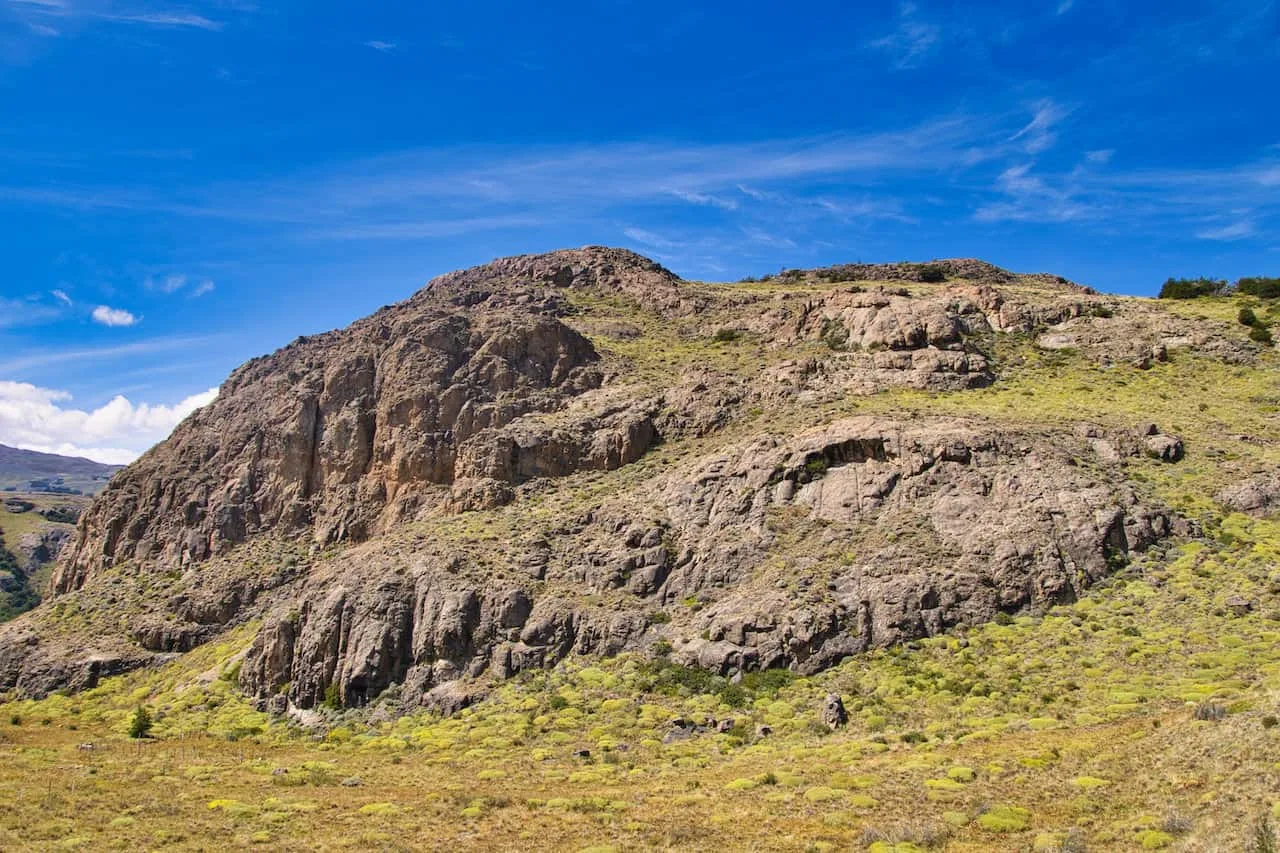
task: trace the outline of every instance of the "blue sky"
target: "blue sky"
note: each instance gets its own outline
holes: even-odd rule
[[[434,274],[508,254],[595,243],[629,246],[694,279],[725,280],[794,266],[974,255],[1020,271],[1051,271],[1111,291],[1149,295],[1169,275],[1237,276],[1280,273],[1280,14],[1275,3],[1106,3],[1084,0],[980,4],[811,2],[799,8],[779,3],[560,2],[451,4],[115,0],[0,0],[0,442],[124,461],[160,437],[242,361],[305,334],[339,326],[410,294]]]

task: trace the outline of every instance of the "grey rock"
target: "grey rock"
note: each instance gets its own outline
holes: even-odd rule
[[[848,721],[848,715],[841,698],[838,694],[832,693],[826,696],[823,704],[821,718],[824,725],[833,730],[843,727]]]
[[[1174,463],[1179,461],[1183,458],[1184,450],[1182,441],[1175,437],[1162,434],[1154,434],[1147,437],[1143,443],[1148,456],[1166,462]]]
[[[1280,472],[1270,471],[1260,473],[1227,487],[1217,494],[1216,499],[1230,509],[1252,515],[1261,516],[1271,513],[1280,503]]]

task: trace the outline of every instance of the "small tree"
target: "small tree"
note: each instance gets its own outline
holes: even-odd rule
[[[1252,340],[1265,346],[1271,346],[1273,343],[1273,338],[1271,332],[1267,327],[1259,325],[1251,326],[1248,337]]]
[[[130,721],[129,728],[129,735],[131,738],[138,739],[149,737],[153,724],[153,720],[148,710],[140,704],[135,711]]]
[[[1257,318],[1251,307],[1244,306],[1239,309],[1238,316],[1238,322],[1243,325],[1248,326],[1253,326],[1257,324]]]

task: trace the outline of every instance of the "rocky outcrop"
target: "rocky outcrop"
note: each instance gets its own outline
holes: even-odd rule
[[[1007,432],[956,421],[909,423],[871,418],[850,420],[789,440],[760,437],[668,474],[556,527],[554,537],[507,543],[500,560],[517,571],[494,571],[477,555],[425,540],[397,549],[384,540],[353,551],[324,574],[309,576],[297,598],[268,622],[240,668],[245,690],[266,699],[283,689],[294,706],[311,707],[326,698],[360,706],[394,683],[411,704],[458,677],[503,676],[553,663],[571,652],[609,654],[662,641],[673,644],[673,658],[724,673],[783,666],[813,672],[854,653],[984,621],[998,613],[1074,599],[1088,585],[1172,531],[1167,513],[1144,506],[1118,476],[1086,475],[1075,463],[1088,445],[1063,435]],[[648,619],[658,609],[670,614],[669,622]]]
[[[559,291],[568,288],[624,294],[678,309],[674,276],[650,262],[617,250],[585,250],[513,259],[437,279],[416,296],[341,331],[298,340],[273,355],[251,361],[231,375],[215,401],[189,418],[171,437],[116,478],[79,523],[77,542],[53,582],[59,593],[78,588],[93,571],[125,559],[181,567],[223,552],[260,531],[308,531],[318,543],[364,539],[412,516],[431,499],[432,486],[451,486],[461,456],[464,477],[487,455],[491,464],[483,477],[505,483],[540,474],[625,464],[653,440],[643,423],[618,418],[619,435],[558,453],[550,437],[533,447],[502,431],[523,415],[558,410],[567,399],[601,384],[597,352],[590,342],[560,319],[569,311]],[[491,442],[503,442],[518,458],[498,461]]]
[[[940,262],[945,281],[928,285],[918,264],[801,275],[765,290],[697,285],[627,251],[591,248],[512,258],[439,277],[414,296],[341,330],[303,339],[236,370],[212,402],[114,480],[81,518],[54,574],[54,602],[0,629],[0,688],[34,692],[90,685],[101,676],[180,654],[251,619],[262,623],[240,666],[240,686],[270,710],[366,704],[391,687],[406,705],[456,709],[475,700],[485,682],[582,654],[655,651],[727,675],[774,666],[812,673],[849,655],[1068,600],[1179,526],[1179,520],[1141,498],[1125,479],[1125,465],[1146,454],[1176,465],[1188,448],[1152,425],[1063,427],[898,413],[849,418],[850,398],[898,387],[957,394],[998,382],[994,343],[1003,335],[1073,334],[1123,307],[1053,277],[1023,277],[974,261]]]

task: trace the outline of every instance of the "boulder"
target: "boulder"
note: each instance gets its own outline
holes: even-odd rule
[[[831,693],[826,696],[822,709],[821,718],[824,725],[833,730],[843,727],[848,721],[848,716],[842,700],[839,694]]]

